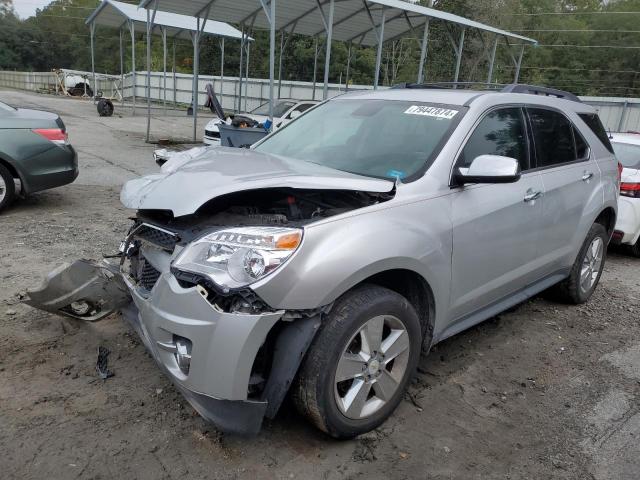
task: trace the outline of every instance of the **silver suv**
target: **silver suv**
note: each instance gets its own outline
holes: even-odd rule
[[[274,417],[288,392],[301,412],[320,429],[335,437],[352,437],[377,427],[395,411],[421,357],[435,344],[551,287],[565,301],[578,304],[588,300],[599,281],[616,218],[619,171],[605,132],[593,108],[564,93],[513,85],[504,92],[404,88],[344,95],[317,106],[249,149],[209,148],[163,165],[162,173],[127,182],[120,196],[124,205],[137,211],[135,222],[120,247],[118,263],[80,261],[52,272],[41,288],[30,292],[28,303],[46,310],[94,321],[119,308],[134,327],[163,371],[203,417],[229,432],[257,433],[265,416]]]

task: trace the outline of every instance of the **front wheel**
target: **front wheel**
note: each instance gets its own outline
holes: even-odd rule
[[[300,370],[294,394],[294,400],[298,409],[320,429],[337,438],[350,438],[369,431],[380,425],[390,416],[402,399],[403,393],[418,363],[421,344],[421,326],[415,310],[404,297],[388,289],[374,285],[363,285],[346,294],[336,302],[315,339]]]
[[[575,261],[570,273],[569,277],[557,285],[556,289],[560,299],[569,303],[578,304],[585,303],[592,295],[598,283],[604,268],[609,237],[604,227],[598,223],[592,225]]]

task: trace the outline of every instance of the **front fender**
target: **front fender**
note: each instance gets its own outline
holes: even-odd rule
[[[371,276],[384,271],[396,269],[410,270],[419,274],[427,281],[433,291],[436,302],[446,299],[448,304],[450,276],[451,246],[451,226],[450,217],[444,213],[450,211],[448,196],[413,203],[382,208],[364,213],[356,213],[338,218],[334,217],[306,227],[302,246],[281,270],[252,286],[258,295],[274,309],[314,309],[330,303],[351,288]]]

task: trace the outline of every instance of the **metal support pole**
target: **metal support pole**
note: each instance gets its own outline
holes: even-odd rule
[[[377,51],[375,71],[374,82],[374,89],[377,89],[379,84],[379,77],[381,64],[382,52],[384,37],[384,31],[386,16],[386,11],[383,7],[382,11],[381,22],[379,26],[378,37],[378,47]]]
[[[465,35],[465,29],[462,29],[459,43],[458,47],[456,51],[456,65],[454,78],[454,82],[458,82],[461,64],[462,55],[464,43]]]
[[[90,27],[91,61],[92,72],[93,88],[94,86],[93,93],[94,104],[95,102],[95,98],[97,91],[97,85],[95,72],[94,49],[95,25],[95,21],[90,23]]]
[[[282,63],[283,59],[284,41],[284,37],[285,33],[283,29],[281,32],[280,47],[279,57],[278,78],[278,98],[282,97],[281,96],[282,76]]]
[[[129,26],[131,35],[132,47],[132,115],[135,116],[136,100],[136,72],[135,49],[135,34],[134,25],[133,21],[129,21]]]
[[[329,12],[327,30],[325,53],[324,85],[323,88],[323,100],[327,100],[328,96],[328,87],[330,68],[331,47],[332,43],[333,25],[334,14],[335,4],[335,0],[330,0],[329,5]]]
[[[276,29],[276,0],[270,0],[270,12],[269,16],[270,28],[270,47],[269,70],[270,74],[269,83],[269,96],[270,100],[269,113],[269,118],[272,124],[273,123],[274,103],[274,93],[275,57]]]
[[[520,73],[521,65],[523,57],[525,45],[523,44],[522,44],[519,55],[516,65],[516,69],[515,74],[514,83],[518,83]]]
[[[348,55],[346,68],[345,83],[345,91],[348,91],[349,87],[349,80],[350,66],[351,60],[352,46],[352,42],[349,42],[348,49]]]
[[[120,64],[120,75],[121,87],[120,85],[121,93],[121,100],[123,108],[124,106],[124,62],[123,39],[123,31],[120,27],[119,34],[119,42]]]
[[[173,48],[172,54],[172,58],[173,80],[173,98],[174,108],[178,107],[177,106],[177,91],[176,80],[177,82],[176,73],[176,41],[174,36],[172,50]]]
[[[163,100],[164,114],[166,117],[166,88],[167,66],[167,56],[166,33],[166,28],[162,26],[162,32],[163,54]]]
[[[249,85],[248,80],[249,76],[248,75],[249,71],[250,57],[250,48],[251,44],[249,40],[248,41],[249,35],[247,32],[246,51],[246,58],[245,75],[245,79],[244,86],[245,84],[244,107],[244,112],[248,111],[247,109],[248,89]]]
[[[417,79],[417,83],[420,84],[424,82],[424,67],[426,59],[428,46],[428,39],[430,23],[430,19],[428,17],[425,23],[422,41],[421,44],[421,53],[418,72]]]
[[[199,80],[198,76],[199,68],[199,38],[200,24],[202,20],[198,16],[197,21],[198,32],[192,33],[193,53],[193,71],[192,94],[193,125],[193,141],[196,142],[197,132],[197,120]]]
[[[225,47],[225,39],[226,38],[222,37],[220,42],[221,52],[220,76],[220,89],[219,93],[221,106],[224,108],[223,102],[224,88],[224,69]]]
[[[313,90],[312,99],[315,100],[316,96],[317,71],[318,50],[319,44],[318,46],[319,39],[318,35],[317,37],[316,35],[315,42],[314,67],[313,68]]]
[[[495,61],[496,52],[498,44],[498,37],[496,36],[491,52],[490,57],[489,69],[487,81],[487,84],[491,84],[492,82],[493,73]]]
[[[244,26],[242,26],[241,33],[240,55],[239,74],[238,88],[237,105],[236,112],[241,112],[242,92],[243,77],[244,59],[244,49],[245,35]]]
[[[147,113],[146,143],[149,143],[150,137],[151,109],[151,39],[155,17],[157,10],[157,0],[153,3],[153,11],[147,8],[146,11],[147,16],[146,29],[146,41],[147,45],[146,60],[146,66],[147,70],[146,79]]]

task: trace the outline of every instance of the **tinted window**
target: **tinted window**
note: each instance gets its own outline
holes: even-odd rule
[[[610,142],[610,140],[600,119],[597,114],[579,114],[580,117],[587,125],[610,152],[614,154],[614,150]]]
[[[573,130],[576,147],[578,159],[586,159],[588,155],[589,151],[588,145],[578,130],[574,126]]]
[[[528,111],[531,122],[536,154],[536,167],[545,167],[574,161],[577,159],[576,148],[574,142],[573,127],[570,121],[563,115],[553,110],[529,108]]]
[[[474,159],[481,155],[499,155],[514,158],[518,160],[523,171],[528,169],[527,146],[525,135],[522,111],[518,108],[506,108],[493,111],[484,117],[473,132],[462,152],[459,162],[460,167],[469,167]]]
[[[301,104],[294,110],[301,112],[301,113],[304,112],[315,105],[316,104]]]

